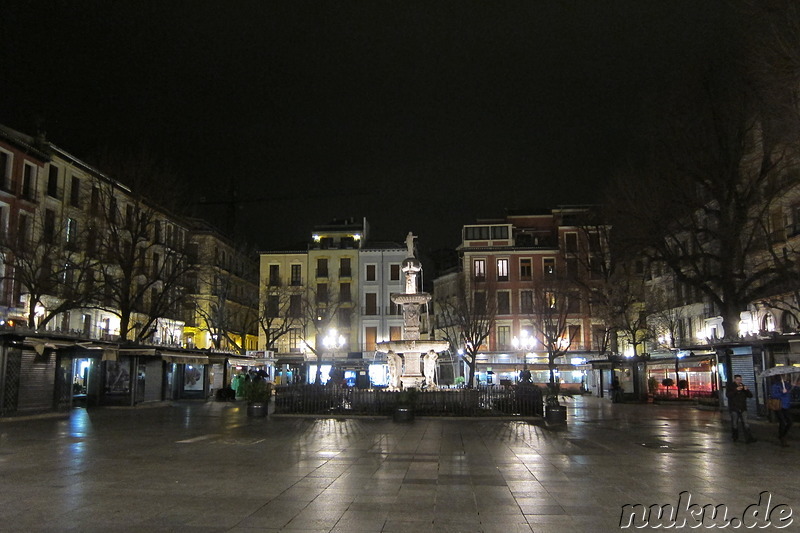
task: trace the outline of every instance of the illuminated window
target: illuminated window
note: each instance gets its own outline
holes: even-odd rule
[[[77,229],[78,223],[76,219],[72,218],[68,218],[67,221],[65,231],[65,236],[67,244],[74,244],[77,238]]]
[[[556,272],[555,269],[555,258],[543,258],[543,273],[544,277],[554,277]]]
[[[486,264],[485,260],[481,259],[476,259],[473,263],[473,273],[475,281],[481,281],[485,280],[486,276]]]
[[[498,281],[508,281],[509,277],[509,259],[497,259],[497,277]]]
[[[365,348],[367,352],[373,352],[376,350],[377,336],[377,327],[370,326],[365,328]]]

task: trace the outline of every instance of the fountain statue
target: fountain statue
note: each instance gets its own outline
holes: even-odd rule
[[[379,342],[376,350],[387,354],[387,362],[389,369],[389,390],[396,390],[417,387],[436,388],[435,379],[436,362],[438,358],[438,353],[446,350],[449,346],[447,341],[426,340],[420,339],[420,307],[431,300],[430,294],[417,291],[417,277],[422,269],[421,263],[416,257],[414,247],[415,237],[410,231],[405,240],[409,255],[403,261],[401,269],[405,276],[405,292],[392,295],[392,302],[402,306],[403,317],[402,340]],[[424,362],[424,375],[421,371],[421,358]]]

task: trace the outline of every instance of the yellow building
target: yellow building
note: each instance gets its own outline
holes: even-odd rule
[[[236,246],[204,221],[194,218],[190,235],[190,251],[196,266],[189,285],[192,293],[188,303],[184,335],[187,346],[203,349],[241,354],[258,349],[258,281],[255,254]]]

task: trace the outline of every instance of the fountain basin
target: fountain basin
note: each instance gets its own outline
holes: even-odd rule
[[[442,352],[448,349],[449,343],[443,340],[400,340],[396,341],[388,341],[377,343],[377,351],[384,353],[391,351],[398,353],[425,353],[432,351],[437,353]]]

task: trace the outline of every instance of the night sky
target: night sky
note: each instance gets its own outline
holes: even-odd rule
[[[236,184],[236,230],[262,249],[278,249],[308,237],[312,226],[336,217],[368,217],[375,238],[401,241],[408,230],[418,234],[422,250],[457,246],[460,226],[481,217],[502,216],[507,208],[537,208],[596,202],[604,184],[623,164],[660,90],[694,74],[725,50],[727,31],[726,3],[715,1],[647,1],[643,0],[434,2],[230,1],[38,1],[6,0],[0,4],[0,123],[31,134],[41,122],[50,141],[88,160],[103,146],[146,145],[201,192],[193,207],[220,226],[229,224],[231,182]]]

